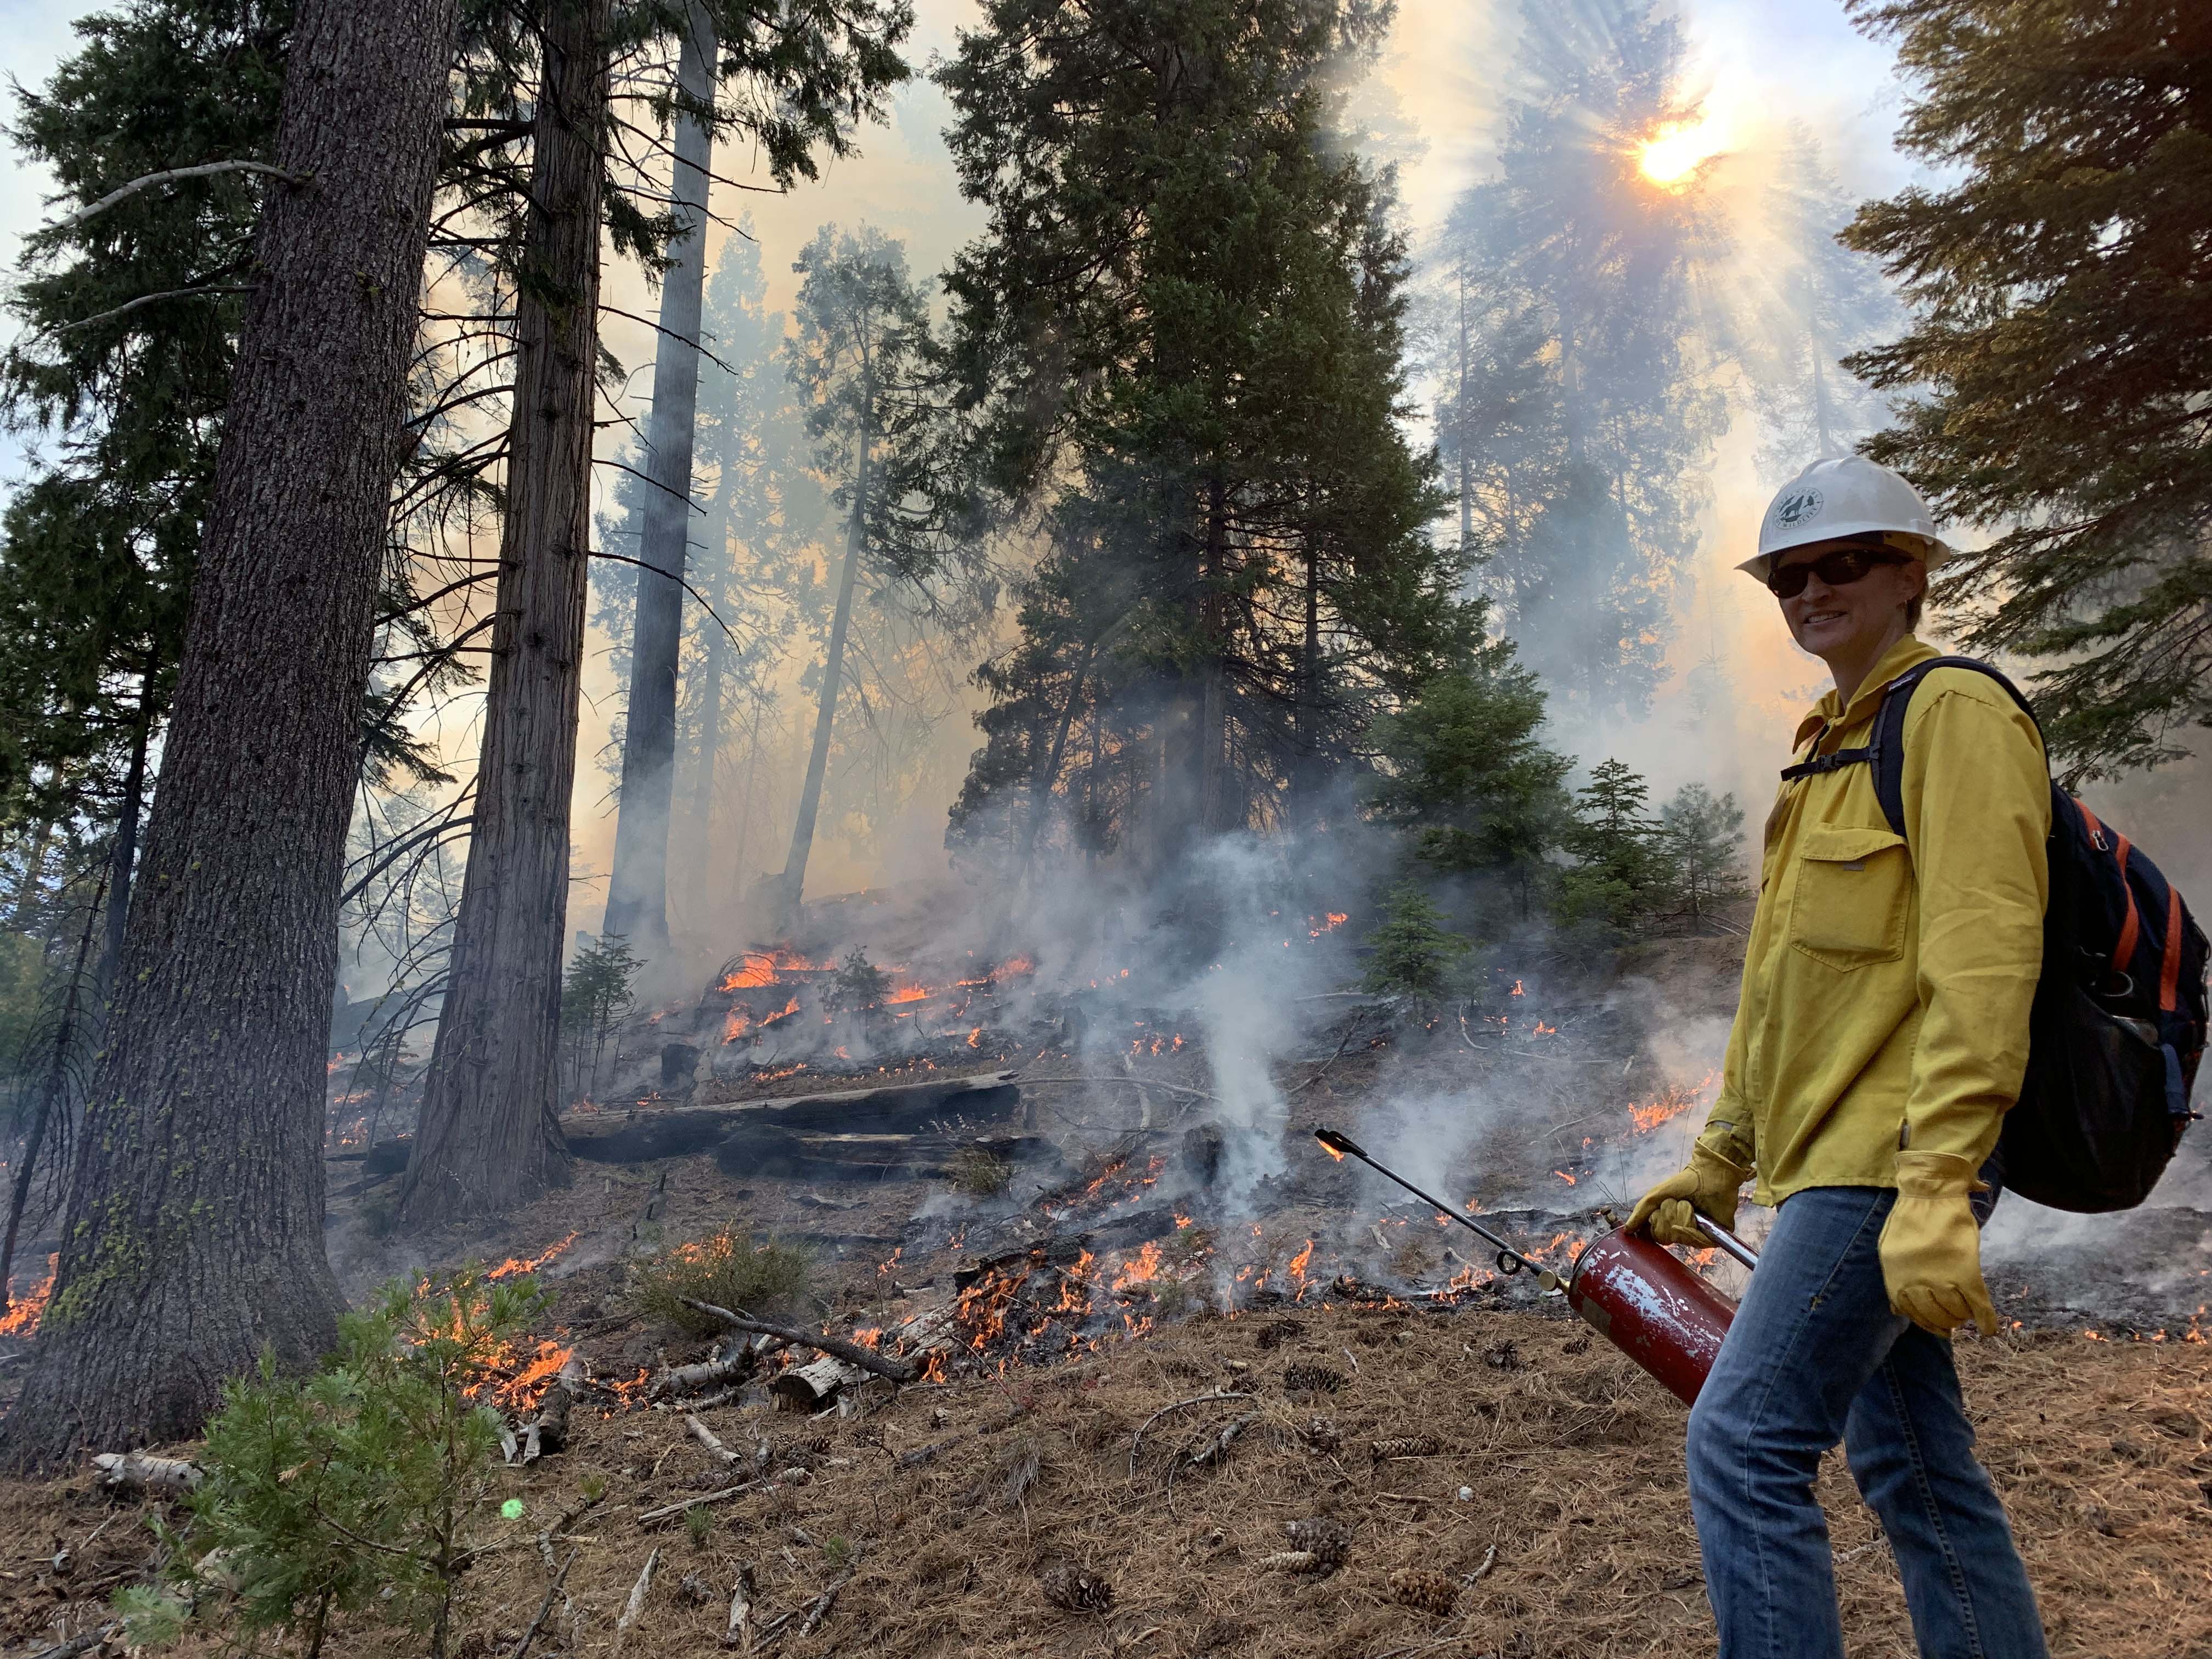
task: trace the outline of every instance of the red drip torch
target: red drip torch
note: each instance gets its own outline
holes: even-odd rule
[[[1533,1261],[1471,1216],[1424,1191],[1380,1163],[1340,1131],[1316,1127],[1315,1138],[1334,1157],[1352,1156],[1480,1236],[1494,1249],[1501,1273],[1532,1270],[1544,1290],[1563,1289],[1571,1305],[1582,1318],[1686,1404],[1694,1403],[1728,1330],[1735,1307],[1668,1251],[1648,1237],[1615,1229],[1590,1242],[1565,1278]],[[1748,1269],[1756,1266],[1757,1254],[1718,1224],[1699,1212],[1696,1224],[1714,1243]]]

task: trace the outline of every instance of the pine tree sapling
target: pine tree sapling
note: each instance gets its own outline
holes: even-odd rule
[[[1648,817],[1649,782],[1620,759],[1609,759],[1593,768],[1590,782],[1577,792],[1574,821],[1564,837],[1566,850],[1578,861],[1560,877],[1559,907],[1561,920],[1570,925],[1587,924],[1615,939],[1645,931],[1666,909],[1673,890],[1668,858],[1656,824]]]
[[[1561,784],[1570,763],[1539,740],[1546,700],[1532,673],[1513,663],[1510,645],[1486,646],[1471,665],[1431,679],[1398,712],[1378,722],[1375,737],[1384,763],[1370,789],[1370,804],[1378,818],[1411,831],[1420,859],[1442,872],[1499,878],[1516,890],[1525,916],[1533,889],[1542,880],[1568,817]]]
[[[1704,784],[1689,784],[1680,788],[1660,814],[1662,844],[1670,863],[1674,895],[1672,907],[1693,934],[1704,933],[1712,923],[1717,908],[1742,901],[1748,890],[1741,860],[1744,814],[1730,793],[1716,799]]]
[[[1401,883],[1391,890],[1382,909],[1380,921],[1367,939],[1373,953],[1363,983],[1370,992],[1409,996],[1425,1012],[1446,994],[1453,968],[1470,948],[1468,941],[1446,929],[1443,910],[1414,884]]]
[[[313,1378],[290,1377],[266,1357],[254,1375],[226,1384],[223,1409],[210,1420],[199,1460],[207,1477],[187,1501],[191,1523],[173,1549],[172,1576],[188,1586],[211,1553],[220,1558],[236,1622],[252,1634],[289,1626],[309,1656],[319,1650],[332,1616],[370,1608],[382,1620],[428,1635],[433,1659],[447,1653],[458,1578],[483,1547],[498,1540],[496,1475],[502,1425],[491,1397],[503,1364],[544,1304],[528,1276],[488,1283],[465,1273],[436,1288],[392,1284],[343,1321],[335,1362]]]

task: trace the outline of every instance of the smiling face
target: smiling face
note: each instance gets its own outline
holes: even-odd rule
[[[1926,565],[1913,558],[1897,564],[1875,564],[1857,581],[1832,586],[1814,574],[1801,593],[1778,601],[1793,638],[1802,649],[1824,659],[1835,674],[1839,686],[1848,693],[1885,650],[1907,632],[1906,609],[1926,589]],[[1790,549],[1775,557],[1777,569],[1813,564],[1839,544],[1832,541]]]

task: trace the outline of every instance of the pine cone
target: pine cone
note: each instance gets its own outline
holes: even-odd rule
[[[1311,1417],[1304,1427],[1302,1432],[1309,1446],[1316,1451],[1329,1453],[1336,1450],[1341,1446],[1342,1436],[1334,1421],[1327,1417],[1317,1414]]]
[[[1458,1597],[1458,1588],[1449,1577],[1432,1571],[1408,1569],[1392,1573],[1389,1583],[1395,1601],[1438,1615],[1449,1615],[1454,1611]]]
[[[1061,1560],[1048,1565],[1041,1575],[1040,1583],[1046,1598],[1055,1606],[1073,1612],[1107,1612],[1113,1607],[1114,1595],[1110,1582],[1070,1561]]]
[[[1379,1462],[1399,1457],[1425,1457],[1434,1455],[1440,1449],[1440,1443],[1433,1435],[1418,1436],[1381,1439],[1371,1443],[1370,1453],[1373,1461]]]
[[[1299,1362],[1286,1366],[1283,1377],[1285,1389],[1291,1393],[1333,1393],[1340,1389],[1347,1380],[1344,1374],[1325,1364]]]
[[[1345,1560],[1349,1550],[1350,1536],[1345,1527],[1332,1518],[1321,1516],[1285,1523],[1285,1532],[1295,1548],[1311,1553],[1315,1558],[1315,1570],[1325,1572],[1334,1571]]]

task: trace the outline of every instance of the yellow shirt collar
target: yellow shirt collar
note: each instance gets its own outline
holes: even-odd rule
[[[1894,643],[1877,661],[1854,693],[1848,706],[1842,705],[1838,691],[1832,687],[1802,720],[1793,741],[1793,749],[1802,746],[1822,726],[1844,727],[1852,724],[1876,702],[1891,682],[1913,666],[1942,653],[1909,632]]]

